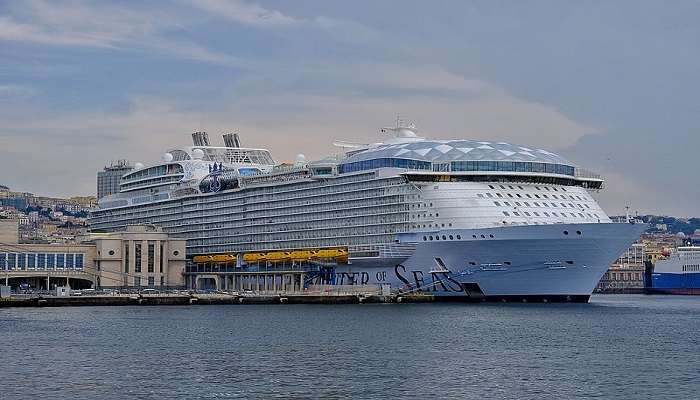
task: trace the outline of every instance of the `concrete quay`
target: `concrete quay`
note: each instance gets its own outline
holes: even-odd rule
[[[57,307],[80,306],[114,306],[199,305],[228,304],[235,305],[258,304],[358,304],[381,303],[417,303],[437,301],[434,296],[422,294],[399,295],[327,294],[308,294],[300,293],[278,294],[246,294],[196,293],[191,295],[181,294],[139,294],[71,296],[17,296],[6,298],[0,298],[0,308],[7,307]]]

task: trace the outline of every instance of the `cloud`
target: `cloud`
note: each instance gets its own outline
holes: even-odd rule
[[[25,99],[33,96],[38,92],[35,88],[26,86],[11,84],[0,84],[0,101],[6,100],[10,100]]]
[[[290,16],[279,11],[266,8],[254,3],[232,0],[188,0],[188,4],[204,12],[235,23],[263,29],[281,30],[298,29],[311,29],[321,31],[326,35],[330,35],[337,40],[348,43],[357,43],[378,45],[378,42],[383,42],[382,37],[378,32],[362,24],[356,22],[323,16],[315,16],[303,18]]]
[[[14,17],[6,16],[0,17],[0,41],[7,41],[56,46],[68,46],[89,47],[117,51],[154,51],[175,57],[231,66],[240,66],[244,63],[236,57],[209,49],[194,42],[170,37],[165,33],[188,28],[198,21],[183,12],[155,10],[151,9],[141,10],[78,2],[63,3],[33,0],[21,3],[24,7],[17,9]]]
[[[190,4],[202,10],[235,22],[258,27],[271,27],[289,26],[303,22],[275,10],[270,10],[256,4],[246,3],[239,1],[203,0],[190,0]]]

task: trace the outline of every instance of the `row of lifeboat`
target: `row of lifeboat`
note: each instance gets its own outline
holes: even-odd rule
[[[247,253],[243,255],[244,262],[248,263],[273,262],[271,263],[290,261],[297,262],[319,260],[333,260],[339,262],[347,262],[348,256],[348,250],[344,248],[326,248],[324,249],[310,249],[286,251],[258,252]]]
[[[236,263],[236,254],[214,254],[212,255],[199,255],[193,257],[193,262],[196,263]]]
[[[293,261],[291,262],[298,262],[320,260],[342,262],[347,262],[348,258],[348,250],[345,248],[324,248],[320,249],[308,249],[284,251],[256,252],[245,253],[243,256],[243,261],[248,264],[269,262],[273,263]],[[199,264],[205,264],[214,263],[223,264],[236,263],[237,258],[236,254],[212,254],[210,255],[198,255],[193,257],[193,262]]]

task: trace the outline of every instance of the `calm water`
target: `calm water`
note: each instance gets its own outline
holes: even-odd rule
[[[200,399],[257,398],[524,398],[553,399],[572,398],[687,399],[700,397],[700,297],[596,296],[589,305],[514,305],[492,304],[353,305],[333,306],[305,305],[156,307],[102,307],[46,309],[0,309],[0,335],[2,342],[0,373],[0,399],[27,398],[175,398]]]

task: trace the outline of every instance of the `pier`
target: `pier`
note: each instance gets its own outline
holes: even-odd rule
[[[172,305],[185,306],[221,304],[239,305],[254,304],[348,304],[432,302],[437,300],[433,295],[417,294],[400,295],[392,294],[382,294],[380,289],[372,290],[365,288],[359,288],[355,290],[337,290],[329,291],[324,287],[317,290],[294,291],[274,293],[270,292],[250,293],[227,292],[207,293],[195,293],[117,294],[96,294],[76,296],[32,295],[16,295],[8,297],[0,298],[0,308],[7,307],[55,307],[78,306],[157,306]]]

